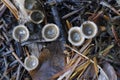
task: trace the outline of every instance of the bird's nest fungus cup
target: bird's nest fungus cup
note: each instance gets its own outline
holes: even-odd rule
[[[24,63],[25,68],[29,71],[34,70],[36,67],[37,69],[37,67],[39,64],[38,58],[32,55],[27,57],[26,56]]]
[[[81,31],[83,35],[86,39],[90,39],[96,36],[96,35],[98,31],[97,25],[93,22],[91,21],[85,21],[81,26]]]
[[[56,40],[59,36],[60,32],[59,33],[59,29],[57,25],[50,23],[52,24],[48,24],[43,27],[42,32],[42,37],[47,41],[52,41]]]
[[[81,33],[80,27],[73,27],[69,30],[68,35],[68,40],[71,44],[75,46],[79,46],[83,44],[81,43],[83,43],[85,39]]]
[[[42,11],[38,10],[32,10],[29,15],[30,21],[36,24],[39,24],[43,22],[45,16],[44,15]]]
[[[26,26],[22,25],[19,25],[14,28],[12,33],[13,39],[19,42],[21,41],[22,42],[28,40],[29,36],[29,31]]]

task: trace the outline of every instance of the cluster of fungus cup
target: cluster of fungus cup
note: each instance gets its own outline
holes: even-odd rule
[[[19,26],[14,27],[12,34],[14,40],[18,42],[22,42],[28,40],[29,36],[29,31],[26,26],[22,25],[17,25]]]
[[[60,32],[58,26],[52,23],[48,24],[47,24],[43,27],[42,32],[42,37],[47,41],[52,41],[56,40],[59,36]]]
[[[45,17],[44,13],[38,8],[40,7],[36,7],[40,5],[36,2],[38,1],[32,0],[25,0],[24,3],[24,7],[26,10],[28,14],[29,20],[34,23],[37,24],[39,24],[43,22]]]
[[[97,25],[93,22],[91,21],[86,21],[83,23],[82,24],[80,27],[73,27],[69,30],[68,35],[68,40],[71,44],[75,46],[79,46],[82,45],[85,39],[90,39],[95,37],[98,31]]]
[[[22,25],[19,25],[14,28],[12,33],[13,39],[19,42],[22,42],[28,40],[29,36],[29,32],[26,26]],[[33,55],[30,55],[26,57],[24,61],[24,65],[26,69],[26,70],[30,71],[35,69],[38,65],[39,63],[38,58]]]
[[[39,64],[39,61],[37,57],[33,55],[29,55],[31,56],[27,56],[24,61],[24,65],[26,69],[26,70],[30,71],[36,69]]]

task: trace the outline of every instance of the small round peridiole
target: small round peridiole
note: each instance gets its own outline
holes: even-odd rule
[[[98,31],[97,25],[93,22],[91,21],[85,21],[81,26],[81,31],[85,38],[89,39],[95,37]]]
[[[59,32],[60,34],[58,26],[52,23],[50,24],[48,24],[43,27],[42,32],[42,37],[47,41],[52,41],[56,40],[59,36]]]
[[[22,42],[28,40],[29,36],[29,32],[27,28],[28,27],[26,27],[23,25],[19,25],[14,28],[12,33],[13,39],[19,42],[20,40]]]
[[[82,45],[83,41],[84,43],[85,38],[82,36],[81,31],[79,27],[73,27],[69,30],[68,35],[68,39],[71,44],[75,46],[79,46]]]
[[[29,15],[29,16],[30,19],[33,23],[38,24],[42,22],[43,22],[45,16],[44,16],[43,12],[42,12],[39,10],[32,10]]]
[[[24,63],[25,68],[29,71],[32,70],[33,70],[37,67],[39,63],[38,58],[32,55],[27,57],[26,56]]]

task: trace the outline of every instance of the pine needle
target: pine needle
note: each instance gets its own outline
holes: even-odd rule
[[[84,56],[88,55],[89,51],[90,52],[92,48],[93,45],[94,47],[94,44],[89,45],[85,50],[84,49],[83,55],[86,55]]]
[[[77,78],[77,80],[80,80],[80,78],[87,68],[89,66],[91,62],[90,62],[87,64],[86,65],[80,74]]]
[[[105,49],[98,54],[105,56],[106,56],[109,51],[114,47],[113,43],[112,45],[110,45]]]
[[[15,17],[18,21],[19,17],[18,16],[18,11],[16,7],[14,6],[10,0],[1,0],[7,7]]]
[[[89,59],[88,61],[87,61],[81,65],[77,68],[76,69],[75,71],[70,78],[71,79],[76,76],[79,72],[83,70],[84,72],[85,70],[84,69],[91,63]],[[83,74],[81,72],[81,74],[79,76]]]
[[[93,58],[94,62],[94,65],[95,73],[97,77],[98,80],[98,74],[99,70],[97,66],[97,62],[96,57]]]

